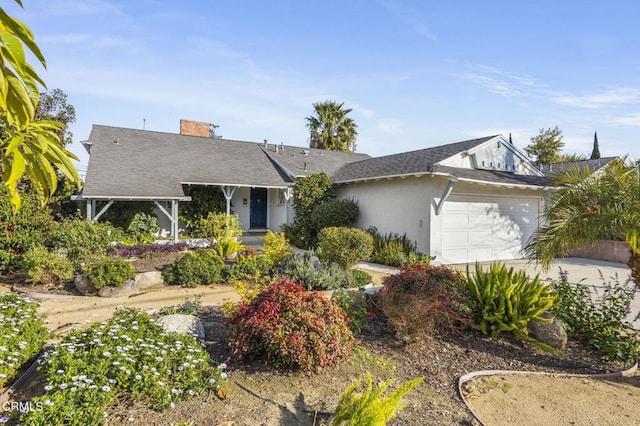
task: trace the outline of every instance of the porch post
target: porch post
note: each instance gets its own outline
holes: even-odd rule
[[[226,202],[226,214],[230,216],[231,206],[231,200],[235,191],[238,187],[225,186],[221,186],[221,189],[224,195]]]
[[[174,243],[178,243],[178,237],[179,227],[178,218],[179,208],[178,210],[179,203],[176,199],[171,201],[172,205],[172,215],[173,239]]]
[[[92,206],[95,201],[91,199],[87,199],[86,202],[86,215],[88,220],[91,221],[92,221],[94,208],[92,208]]]
[[[293,192],[293,188],[289,187],[285,189],[284,188],[283,193],[286,203],[286,224],[289,225],[290,223],[290,216],[291,200]]]

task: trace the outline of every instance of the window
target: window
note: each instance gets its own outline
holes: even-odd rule
[[[497,143],[497,148],[500,149],[501,147],[501,143],[499,140]]]
[[[278,206],[282,206],[286,204],[285,191],[286,190],[280,189],[278,191],[277,204]]]

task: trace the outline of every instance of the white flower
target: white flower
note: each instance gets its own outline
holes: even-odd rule
[[[49,391],[53,389],[53,386],[51,385],[48,385],[44,386],[44,389],[45,391]]]
[[[101,390],[104,392],[107,392],[111,390],[110,386],[106,385],[102,386]]]
[[[226,379],[227,377],[227,373],[223,372],[220,374],[221,378]]]
[[[216,379],[214,378],[210,378],[209,381],[210,384],[214,384],[216,383]]]
[[[116,382],[116,380],[112,379],[108,379],[108,382],[111,384],[115,384]]]
[[[216,368],[221,369],[225,369],[227,368],[227,364],[226,363],[222,363]]]
[[[140,375],[136,375],[135,378],[137,380],[141,380],[142,378],[142,376]]]
[[[59,374],[64,374],[64,370],[57,370],[56,373]]]
[[[112,354],[108,351],[106,351],[102,354],[106,357],[110,357],[111,355]]]
[[[67,388],[68,386],[68,384],[64,383],[63,383],[59,385],[59,388],[62,389],[62,390]]]

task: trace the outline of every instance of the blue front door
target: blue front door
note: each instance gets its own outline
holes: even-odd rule
[[[250,207],[250,228],[267,228],[267,188],[252,188],[250,195],[251,202]]]

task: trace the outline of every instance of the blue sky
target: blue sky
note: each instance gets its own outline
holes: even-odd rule
[[[89,159],[79,142],[88,138],[92,124],[143,128],[178,133],[181,117],[219,124],[218,133],[226,138],[303,145],[309,140],[304,118],[312,114],[312,103],[329,99],[345,102],[359,128],[358,151],[377,156],[500,133],[506,136],[511,132],[516,145],[522,149],[539,130],[557,125],[564,131],[565,151],[589,155],[596,130],[602,155],[638,155],[637,135],[640,131],[640,57],[638,53],[640,4],[633,1],[427,1],[381,0],[269,1],[59,0],[24,0],[25,10],[4,1],[6,11],[29,25],[49,64],[41,73],[49,87],[63,89],[76,109],[77,121],[71,128],[75,138],[71,150],[81,157],[81,172]]]

